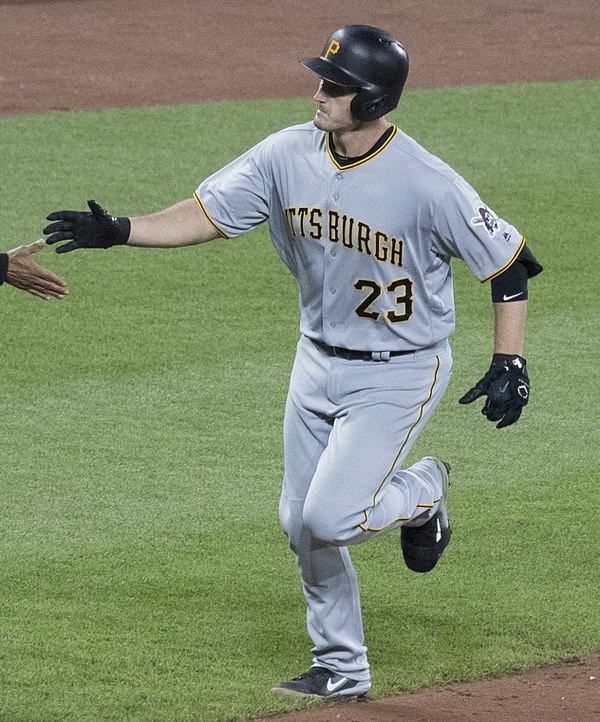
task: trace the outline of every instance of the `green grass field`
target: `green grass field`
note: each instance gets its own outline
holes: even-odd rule
[[[270,693],[271,683],[303,671],[311,661],[296,566],[278,524],[277,507],[282,465],[281,425],[287,381],[298,333],[297,290],[262,228],[243,238],[169,252],[126,249],[78,252],[61,257],[48,250],[37,259],[69,278],[71,297],[47,304],[6,286],[1,289],[1,528],[0,721],[5,722],[212,722],[257,716],[301,705]],[[531,283],[527,355],[533,396],[519,424],[498,432],[474,407],[459,407],[457,399],[488,367],[491,351],[490,291],[456,263],[457,331],[453,338],[454,375],[446,397],[412,451],[411,460],[427,452],[450,459],[454,468],[450,507],[455,535],[444,560],[432,575],[412,575],[403,565],[395,533],[353,550],[362,588],[365,623],[376,695],[509,672],[600,648],[600,568],[593,557],[600,536],[598,450],[598,329],[600,325],[595,244],[600,234],[597,123],[600,112],[600,81],[498,86],[408,92],[391,119],[462,173],[497,212],[520,228],[547,270]],[[190,196],[200,180],[273,130],[312,117],[311,100],[215,104],[0,118],[2,250],[38,238],[48,211],[82,207],[93,197],[115,214],[146,213]]]

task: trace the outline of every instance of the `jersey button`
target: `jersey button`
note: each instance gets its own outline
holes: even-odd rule
[[[337,289],[335,288],[330,288],[330,290],[331,294],[335,294],[337,291]]]
[[[335,194],[334,193],[333,198],[334,201],[338,201],[339,199],[339,194]]]
[[[335,248],[333,248],[330,252],[331,257],[335,257],[337,252]]]

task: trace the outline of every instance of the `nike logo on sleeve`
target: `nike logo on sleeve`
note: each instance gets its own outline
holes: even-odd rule
[[[522,293],[524,292],[519,292],[519,293],[508,296],[505,293],[503,296],[503,301],[509,301],[514,299],[524,294]]]

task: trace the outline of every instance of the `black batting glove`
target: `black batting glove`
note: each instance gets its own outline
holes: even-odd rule
[[[481,380],[458,401],[462,404],[469,404],[482,396],[487,396],[482,412],[491,422],[498,422],[495,427],[502,428],[511,425],[519,419],[523,408],[529,401],[530,383],[526,368],[526,360],[519,355],[499,354],[494,354],[489,370]]]
[[[47,244],[52,244],[63,241],[71,241],[55,249],[57,253],[65,253],[81,248],[109,248],[115,245],[125,245],[129,237],[131,224],[129,218],[111,216],[95,200],[89,200],[88,205],[91,212],[67,211],[53,212],[47,216],[47,220],[54,221],[43,230],[43,234],[50,234],[46,240]]]

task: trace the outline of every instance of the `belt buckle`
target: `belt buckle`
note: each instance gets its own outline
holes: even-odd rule
[[[390,359],[390,351],[381,351],[377,352],[371,352],[371,357],[373,361],[381,361],[388,362]]]

